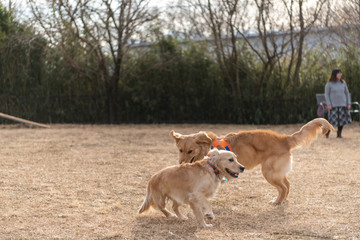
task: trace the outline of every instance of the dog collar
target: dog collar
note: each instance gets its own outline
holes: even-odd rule
[[[224,139],[220,138],[217,138],[212,142],[211,149],[216,148],[219,146],[225,147],[224,148],[228,151],[232,151],[229,145]]]
[[[208,161],[209,166],[214,170],[215,175],[219,178],[221,178],[219,176],[220,172],[214,165],[209,162]],[[228,180],[228,179],[224,177],[222,180],[226,183]]]
[[[220,172],[214,165],[209,162],[208,161],[209,166],[214,170],[215,175],[219,177]]]

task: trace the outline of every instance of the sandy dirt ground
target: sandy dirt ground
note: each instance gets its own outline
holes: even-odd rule
[[[215,197],[211,202],[216,219],[212,221],[214,227],[207,229],[199,228],[188,205],[181,207],[181,211],[190,218],[187,222],[176,219],[167,219],[159,212],[154,210],[138,215],[137,211],[145,196],[147,182],[154,173],[165,167],[177,164],[177,149],[168,132],[173,129],[185,135],[203,130],[209,130],[219,134],[256,129],[270,129],[282,134],[290,134],[298,130],[303,124],[273,126],[189,124],[185,125],[54,125],[49,129],[28,128],[18,125],[0,125],[0,239],[260,239],[360,239],[360,126],[358,121],[344,127],[343,139],[335,139],[335,134],[331,134],[329,139],[320,137],[310,146],[293,151],[293,169],[289,175],[291,188],[287,203],[277,206],[268,204],[277,194],[276,189],[267,183],[262,176],[259,167],[245,172],[237,179],[221,185]]]

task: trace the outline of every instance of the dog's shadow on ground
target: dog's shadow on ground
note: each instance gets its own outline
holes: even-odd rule
[[[230,208],[214,209],[215,220],[207,220],[205,221],[214,225],[211,229],[218,230],[230,228],[230,229],[235,228],[250,231],[257,229],[264,231],[274,231],[274,224],[279,225],[284,225],[288,220],[286,211],[287,207],[287,203],[283,205],[277,206],[269,205],[269,208],[265,211],[261,211],[254,215],[241,212],[241,208],[235,210]],[[186,221],[175,218],[166,218],[160,215],[144,216],[139,216],[135,218],[136,223],[132,231],[132,239],[148,239],[152,238],[161,239],[188,239],[197,238],[196,233],[201,230],[194,216],[190,213]]]
[[[267,236],[274,236],[274,238],[278,238],[280,236],[284,236],[285,238],[293,233],[297,236],[299,229],[304,232],[298,236],[300,237],[315,236],[311,230],[312,226],[305,222],[300,225],[293,225],[291,220],[294,216],[291,210],[291,204],[287,203],[280,205],[274,205],[268,204],[266,207],[262,206],[257,209],[258,204],[253,205],[251,206],[252,210],[243,212],[240,207],[233,211],[231,207],[226,206],[221,209],[214,210],[215,217],[217,217],[213,223],[215,229],[219,230],[230,229],[238,229],[243,232],[250,232],[264,234]],[[225,213],[232,212],[231,216]]]
[[[139,216],[135,218],[136,223],[132,231],[132,239],[150,239],[154,238],[159,239],[191,239],[196,238],[195,234],[198,228],[196,220],[191,218],[185,221],[177,218],[167,218],[163,216]]]
[[[288,219],[288,212],[287,214],[288,205],[286,204],[276,206],[269,204],[268,208],[264,209],[254,212],[242,212],[240,207],[235,211],[230,208],[226,207],[217,211],[215,209],[214,214],[218,218],[214,220],[219,223],[223,227],[233,227],[241,229],[247,228],[252,229],[271,229],[275,225],[283,225],[287,223]],[[228,212],[232,212],[230,217],[225,213],[230,213]],[[214,226],[218,226],[215,223]]]

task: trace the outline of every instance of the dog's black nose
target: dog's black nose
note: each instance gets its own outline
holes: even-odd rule
[[[240,172],[243,172],[245,169],[245,167],[241,166],[240,167]]]

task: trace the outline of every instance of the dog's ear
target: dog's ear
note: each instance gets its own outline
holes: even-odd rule
[[[217,135],[215,133],[211,132],[207,132],[207,134],[212,140],[213,142],[217,137]]]
[[[198,133],[196,139],[196,143],[199,144],[204,144],[211,145],[212,141],[212,139],[208,136],[206,132],[202,132],[202,131]]]
[[[170,136],[172,136],[175,140],[177,144],[178,142],[179,141],[183,139],[184,139],[183,135],[179,133],[177,133],[173,130],[170,131]]]
[[[216,160],[219,159],[220,155],[220,153],[218,149],[214,148],[215,149],[210,150],[207,155],[210,159],[211,163],[215,163]]]

